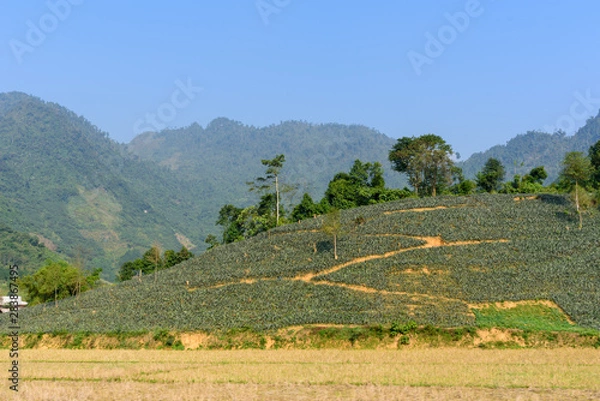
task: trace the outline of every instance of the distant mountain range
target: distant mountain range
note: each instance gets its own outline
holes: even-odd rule
[[[287,158],[281,179],[299,186],[295,200],[299,201],[304,190],[320,198],[328,182],[336,172],[348,170],[355,159],[383,162],[389,186],[403,186],[402,177],[390,173],[387,153],[395,141],[373,130],[361,126],[319,125],[291,122],[260,129],[222,118],[215,120],[204,129],[197,124],[179,130],[142,134],[126,146],[115,142],[88,121],[63,107],[22,93],[0,93],[0,222],[20,232],[33,234],[65,256],[74,256],[76,249],[83,249],[88,256],[88,264],[105,268],[105,278],[112,279],[115,271],[121,263],[139,256],[155,242],[165,249],[177,249],[184,245],[197,251],[204,249],[204,239],[210,233],[218,233],[215,223],[220,207],[228,203],[244,206],[256,201],[255,195],[248,193],[247,183],[265,172],[259,160],[283,153]]]
[[[151,161],[167,167],[182,177],[195,182],[214,199],[215,212],[225,203],[245,205],[255,201],[255,195],[248,192],[247,182],[265,173],[260,159],[271,159],[278,154],[284,154],[286,158],[281,180],[299,187],[294,199],[299,202],[303,193],[307,192],[316,198],[321,198],[329,182],[337,172],[349,170],[356,158],[366,162],[379,161],[384,166],[386,183],[391,187],[403,187],[406,183],[402,176],[392,171],[387,156],[395,140],[367,127],[357,125],[323,124],[318,125],[294,121],[287,122],[263,128],[257,128],[224,118],[214,119],[205,129],[197,124],[184,128],[140,135],[133,139],[126,147],[128,151],[143,160]]]
[[[547,184],[557,179],[561,169],[561,163],[566,153],[572,151],[580,151],[587,155],[590,147],[600,140],[600,112],[596,117],[588,119],[585,125],[578,130],[573,136],[568,136],[562,132],[551,134],[535,131],[530,131],[524,134],[518,135],[510,140],[504,145],[497,145],[484,152],[476,153],[464,162],[460,164],[466,177],[473,178],[489,158],[493,157],[501,161],[506,169],[506,179],[510,180],[515,174],[524,175],[537,166],[544,166],[548,174]]]
[[[392,171],[386,156],[396,141],[372,129],[358,125],[320,124],[292,121],[261,128],[249,126],[224,118],[218,118],[204,128],[196,124],[180,129],[141,134],[126,145],[118,144],[84,118],[63,107],[22,93],[0,93],[0,222],[16,232],[28,233],[66,257],[85,252],[90,267],[104,267],[104,278],[113,279],[115,271],[123,262],[138,257],[155,242],[165,249],[177,249],[184,245],[198,252],[205,248],[204,239],[210,233],[219,233],[215,223],[220,207],[227,203],[245,206],[257,201],[256,195],[248,192],[247,182],[265,173],[259,160],[272,158],[278,154],[285,154],[286,162],[281,176],[284,181],[298,186],[298,191],[288,195],[287,204],[299,202],[304,191],[319,200],[335,173],[348,170],[356,159],[366,162],[380,161],[384,167],[387,186],[399,188],[406,186],[404,177]],[[545,165],[552,179],[557,176],[564,153],[571,150],[585,151],[600,138],[600,115],[591,120],[572,137],[532,132],[518,136],[506,144],[472,156],[462,164],[467,176],[474,176],[489,157],[497,157],[504,163],[510,176],[515,171],[520,175],[539,165]]]
[[[112,278],[115,267],[123,258],[128,259],[138,255],[155,241],[168,249],[180,248],[182,243],[190,246],[201,242],[203,233],[197,222],[203,218],[212,219],[201,207],[202,193],[169,170],[154,163],[137,160],[123,152],[122,148],[86,120],[58,105],[19,93],[0,94],[0,222],[19,232],[35,234],[42,241],[66,256],[74,256],[77,249],[82,249],[88,257],[88,263],[105,269],[106,278]]]

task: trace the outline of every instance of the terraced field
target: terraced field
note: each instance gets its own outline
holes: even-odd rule
[[[152,276],[82,294],[80,298],[63,300],[57,309],[49,305],[26,309],[21,318],[23,330],[32,332],[71,331],[83,332],[138,331],[166,328],[180,330],[210,330],[243,327],[270,329],[303,324],[382,324],[412,320],[420,324],[455,326],[474,325],[476,308],[493,302],[543,300],[558,306],[577,325],[600,328],[600,213],[591,212],[584,216],[584,230],[577,230],[577,219],[568,200],[561,196],[516,197],[501,195],[479,195],[468,197],[447,197],[406,200],[345,211],[342,216],[345,233],[338,239],[338,260],[334,259],[331,239],[320,231],[321,217],[282,227],[246,241],[216,248],[194,259]]]

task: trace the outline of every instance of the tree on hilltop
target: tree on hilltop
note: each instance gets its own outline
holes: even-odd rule
[[[261,160],[262,164],[267,167],[264,177],[258,177],[252,182],[246,183],[251,186],[250,191],[257,191],[262,192],[269,191],[273,189],[275,190],[275,198],[276,220],[275,225],[278,226],[280,221],[280,211],[281,195],[280,190],[279,175],[285,161],[285,155],[281,154],[270,160],[266,159]]]
[[[478,172],[476,176],[476,181],[478,188],[479,188],[486,192],[494,192],[498,190],[505,177],[505,169],[501,162],[497,159],[493,158],[489,158],[483,167],[482,171]]]
[[[574,197],[576,209],[579,219],[579,229],[582,229],[582,219],[580,199],[586,195],[579,190],[581,185],[590,179],[592,172],[592,165],[589,158],[585,157],[582,152],[570,152],[565,155],[563,162],[563,168],[561,172],[561,178],[573,185],[574,183]]]
[[[407,174],[410,185],[413,187],[417,195],[425,195],[436,196],[443,189],[450,185],[452,174],[452,168],[454,164],[451,157],[454,153],[451,147],[439,136],[432,134],[427,134],[416,138],[414,137],[407,137],[399,138],[397,142],[389,153],[389,159],[392,164],[394,170]]]
[[[341,212],[337,209],[331,210],[331,212],[324,216],[324,220],[321,229],[322,232],[328,235],[332,236],[333,240],[334,252],[334,259],[338,260],[337,249],[337,239],[342,233],[343,227],[341,221]]]

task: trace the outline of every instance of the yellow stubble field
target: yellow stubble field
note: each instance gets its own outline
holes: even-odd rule
[[[403,350],[247,350],[225,351],[103,350],[26,349],[19,354],[19,394],[10,391],[8,350],[4,359],[5,383],[0,390],[0,400],[44,401],[79,400],[99,401],[122,400],[184,401],[191,400],[422,400],[600,400],[600,350],[579,348],[502,350],[444,348],[426,349]]]

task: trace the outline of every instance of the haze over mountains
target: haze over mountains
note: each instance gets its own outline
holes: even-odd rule
[[[184,128],[142,134],[126,145],[118,144],[84,118],[58,105],[18,92],[0,94],[0,223],[20,232],[34,234],[61,253],[70,256],[82,250],[87,256],[89,266],[104,267],[104,278],[113,279],[115,270],[123,262],[139,256],[155,242],[165,249],[177,249],[184,245],[197,252],[203,249],[206,235],[219,232],[215,224],[219,208],[227,203],[244,206],[256,201],[255,194],[249,194],[245,183],[264,173],[260,160],[284,153],[287,159],[281,177],[286,183],[298,185],[300,189],[285,202],[299,202],[304,191],[316,198],[321,198],[328,183],[337,172],[347,171],[356,159],[366,162],[381,161],[386,173],[386,182],[389,187],[404,187],[405,179],[391,170],[387,155],[396,140],[364,126],[332,124],[314,124],[294,121],[258,128],[223,118],[216,119],[204,128],[196,124]],[[557,176],[564,153],[573,150],[585,151],[600,138],[600,114],[571,137],[533,132],[518,136],[506,144],[472,156],[463,163],[466,175],[472,177],[489,157],[499,157],[512,177],[514,163],[518,164],[517,173],[522,174],[539,165],[545,165],[552,179]]]

